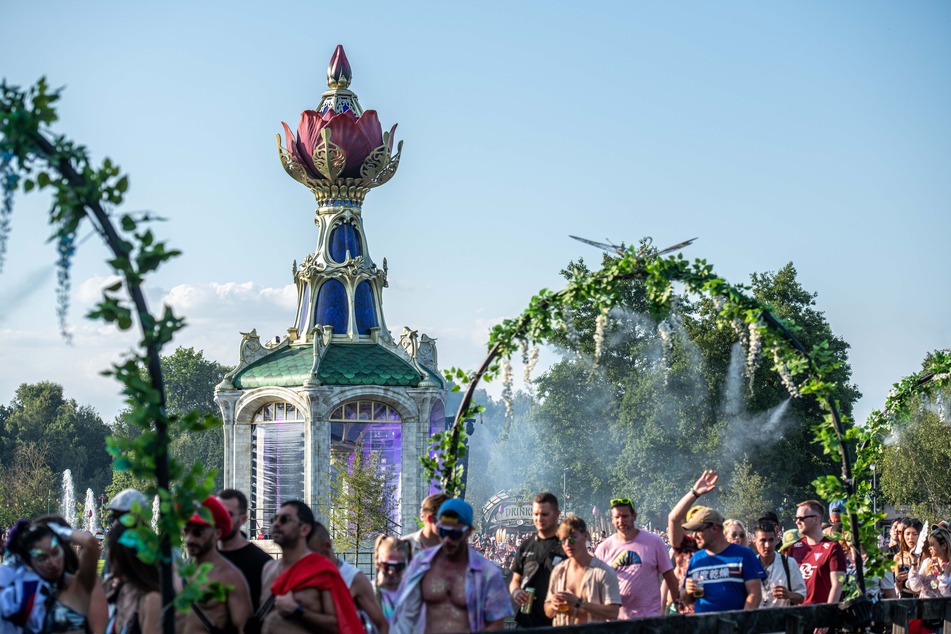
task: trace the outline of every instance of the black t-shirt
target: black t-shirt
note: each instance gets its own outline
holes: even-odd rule
[[[253,611],[257,611],[260,602],[262,574],[263,566],[273,560],[268,554],[249,541],[244,547],[231,551],[218,551],[222,555],[237,567],[242,573],[247,581],[251,595]]]
[[[536,532],[523,541],[516,552],[511,568],[512,572],[522,575],[522,588],[533,587],[535,591],[531,614],[523,614],[519,611],[516,615],[516,620],[521,627],[550,627],[553,621],[544,615],[544,603],[546,599],[551,572],[555,566],[566,557],[558,538],[540,539]]]

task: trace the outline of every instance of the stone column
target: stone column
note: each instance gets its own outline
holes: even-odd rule
[[[305,498],[318,520],[326,524],[328,519],[322,511],[324,504],[329,500],[330,464],[330,447],[331,443],[330,424],[327,420],[329,415],[327,408],[327,388],[308,388],[304,394],[308,407],[308,419],[305,439]]]
[[[238,391],[227,390],[215,392],[215,402],[219,407],[223,424],[223,482],[225,488],[234,487],[234,465],[235,461],[234,450],[234,405],[240,395]]]

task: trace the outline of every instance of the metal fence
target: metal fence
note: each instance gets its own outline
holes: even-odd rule
[[[893,634],[906,634],[910,633],[909,620],[918,619],[935,623],[942,634],[951,634],[951,598],[936,599],[898,599],[881,601],[876,604],[848,602],[840,604],[816,605],[746,611],[736,611],[697,615],[680,615],[555,628],[546,628],[535,631],[563,634],[755,634],[771,632],[784,632],[788,634],[807,634],[818,628],[829,628],[829,632],[889,632]]]

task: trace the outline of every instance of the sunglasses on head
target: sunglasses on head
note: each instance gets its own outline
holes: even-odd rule
[[[287,514],[280,514],[274,516],[271,521],[272,524],[276,524],[283,525],[289,522],[295,522],[302,525],[304,523],[299,520]]]
[[[631,498],[612,498],[609,502],[610,506],[612,507],[628,505],[633,508],[633,502]]]
[[[407,566],[406,562],[379,562],[379,566],[385,573],[390,574],[403,571]]]
[[[437,524],[437,531],[440,538],[448,538],[453,541],[457,541],[463,538],[465,533],[465,529],[448,528]]]
[[[757,530],[768,533],[776,531],[777,524],[770,521],[762,521],[757,525]]]

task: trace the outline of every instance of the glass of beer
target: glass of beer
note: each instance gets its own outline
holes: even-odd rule
[[[704,595],[704,583],[702,578],[698,575],[694,578],[695,584],[695,588],[693,592],[693,598],[702,598]]]

